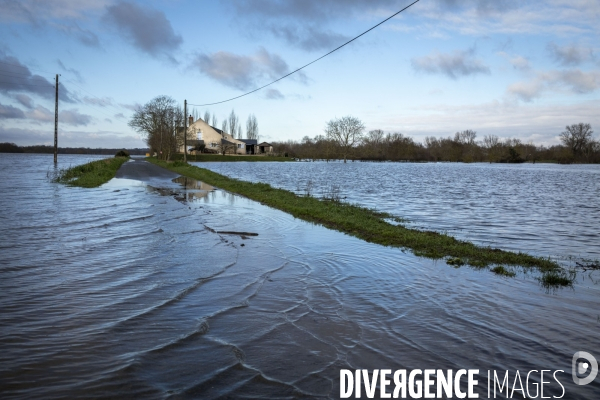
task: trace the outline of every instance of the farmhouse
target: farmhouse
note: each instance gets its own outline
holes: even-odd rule
[[[244,142],[236,139],[231,135],[215,127],[213,127],[199,117],[195,122],[190,114],[189,118],[188,137],[187,143],[188,147],[204,146],[205,151],[224,154],[246,154],[246,146]],[[178,149],[182,152],[185,150],[183,145]]]
[[[211,126],[207,122],[200,118],[195,121],[190,114],[187,140],[188,149],[191,148],[201,149],[205,152],[225,154],[268,154],[273,152],[273,146],[265,142],[258,144],[257,139],[236,139],[231,135],[218,128]],[[184,151],[183,142],[179,149],[180,153]],[[184,128],[180,128],[182,132]]]

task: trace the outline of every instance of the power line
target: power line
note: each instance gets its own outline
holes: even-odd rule
[[[415,1],[389,17],[341,45],[318,58],[275,80],[267,84],[248,92],[238,96],[225,100],[217,102],[212,103],[200,104],[194,104],[188,103],[188,105],[197,106],[199,107],[219,104],[231,101],[248,95],[258,91],[275,83],[282,80],[328,56],[359,38],[374,29],[396,16],[404,11],[421,0],[415,0]]]

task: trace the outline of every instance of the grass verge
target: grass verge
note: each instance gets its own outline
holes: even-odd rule
[[[445,258],[449,265],[459,266],[464,264],[479,268],[496,266],[495,273],[511,277],[510,271],[498,267],[504,265],[518,266],[536,269],[542,273],[542,282],[554,283],[558,286],[570,286],[575,278],[570,276],[555,262],[547,258],[536,257],[522,252],[517,253],[494,248],[478,246],[469,242],[458,240],[448,235],[431,231],[424,231],[407,228],[401,225],[389,224],[385,219],[394,217],[389,214],[341,202],[322,200],[312,197],[299,196],[289,191],[272,187],[264,183],[253,183],[229,178],[211,171],[181,162],[168,163],[147,157],[148,161],[177,173],[243,196],[274,208],[287,212],[295,217],[331,228],[373,243],[410,249],[415,255],[436,259]]]
[[[114,177],[117,171],[123,163],[130,159],[127,157],[114,157],[91,162],[86,164],[80,165],[73,167],[59,170],[51,179],[54,182],[75,186],[87,188],[92,188],[97,187],[107,182]]]

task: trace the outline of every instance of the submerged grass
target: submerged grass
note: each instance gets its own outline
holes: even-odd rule
[[[513,277],[517,274],[513,271],[506,269],[504,266],[500,265],[491,269],[492,272],[498,275],[509,277]]]
[[[97,187],[107,182],[114,177],[117,171],[124,162],[128,161],[129,157],[115,157],[100,160],[77,166],[59,170],[51,179],[54,182],[75,186],[87,188],[92,188]]]
[[[548,281],[556,283],[556,286],[569,286],[575,278],[567,275],[557,263],[547,258],[536,257],[522,252],[516,253],[495,248],[478,246],[472,243],[456,239],[448,235],[431,231],[424,231],[407,228],[401,225],[391,224],[384,219],[394,218],[389,214],[366,208],[337,201],[323,200],[308,196],[299,196],[290,191],[274,188],[264,183],[253,183],[229,178],[211,171],[181,162],[169,163],[148,157],[148,161],[177,173],[260,202],[271,207],[284,211],[298,218],[349,234],[370,242],[384,245],[411,249],[415,255],[436,259],[447,258],[446,262],[457,267],[466,264],[479,268],[497,266],[494,272],[511,277],[511,271],[506,270],[502,265],[520,266],[535,269],[541,272],[543,277],[549,276]]]
[[[566,273],[558,271],[552,271],[542,275],[539,279],[541,285],[547,289],[564,286],[572,286],[574,279],[573,275],[567,275]]]

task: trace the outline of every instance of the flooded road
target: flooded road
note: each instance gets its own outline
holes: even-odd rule
[[[467,268],[456,268],[394,249],[369,243],[295,219],[284,213],[190,180],[150,177],[144,181],[118,178],[97,189],[70,188],[48,182],[46,177],[53,155],[1,155],[0,160],[1,217],[0,300],[0,397],[5,398],[304,398],[339,398],[340,369],[480,369],[479,398],[487,398],[487,370],[525,374],[531,370],[563,370],[557,374],[568,399],[588,399],[600,396],[600,377],[587,386],[576,386],[571,378],[571,358],[576,351],[588,351],[600,359],[600,275],[594,272],[580,273],[575,287],[547,293],[531,275],[508,279]],[[547,375],[544,396],[561,396],[561,386]],[[86,162],[88,158],[63,156],[63,166]],[[540,383],[541,375],[533,373],[529,383]]]

